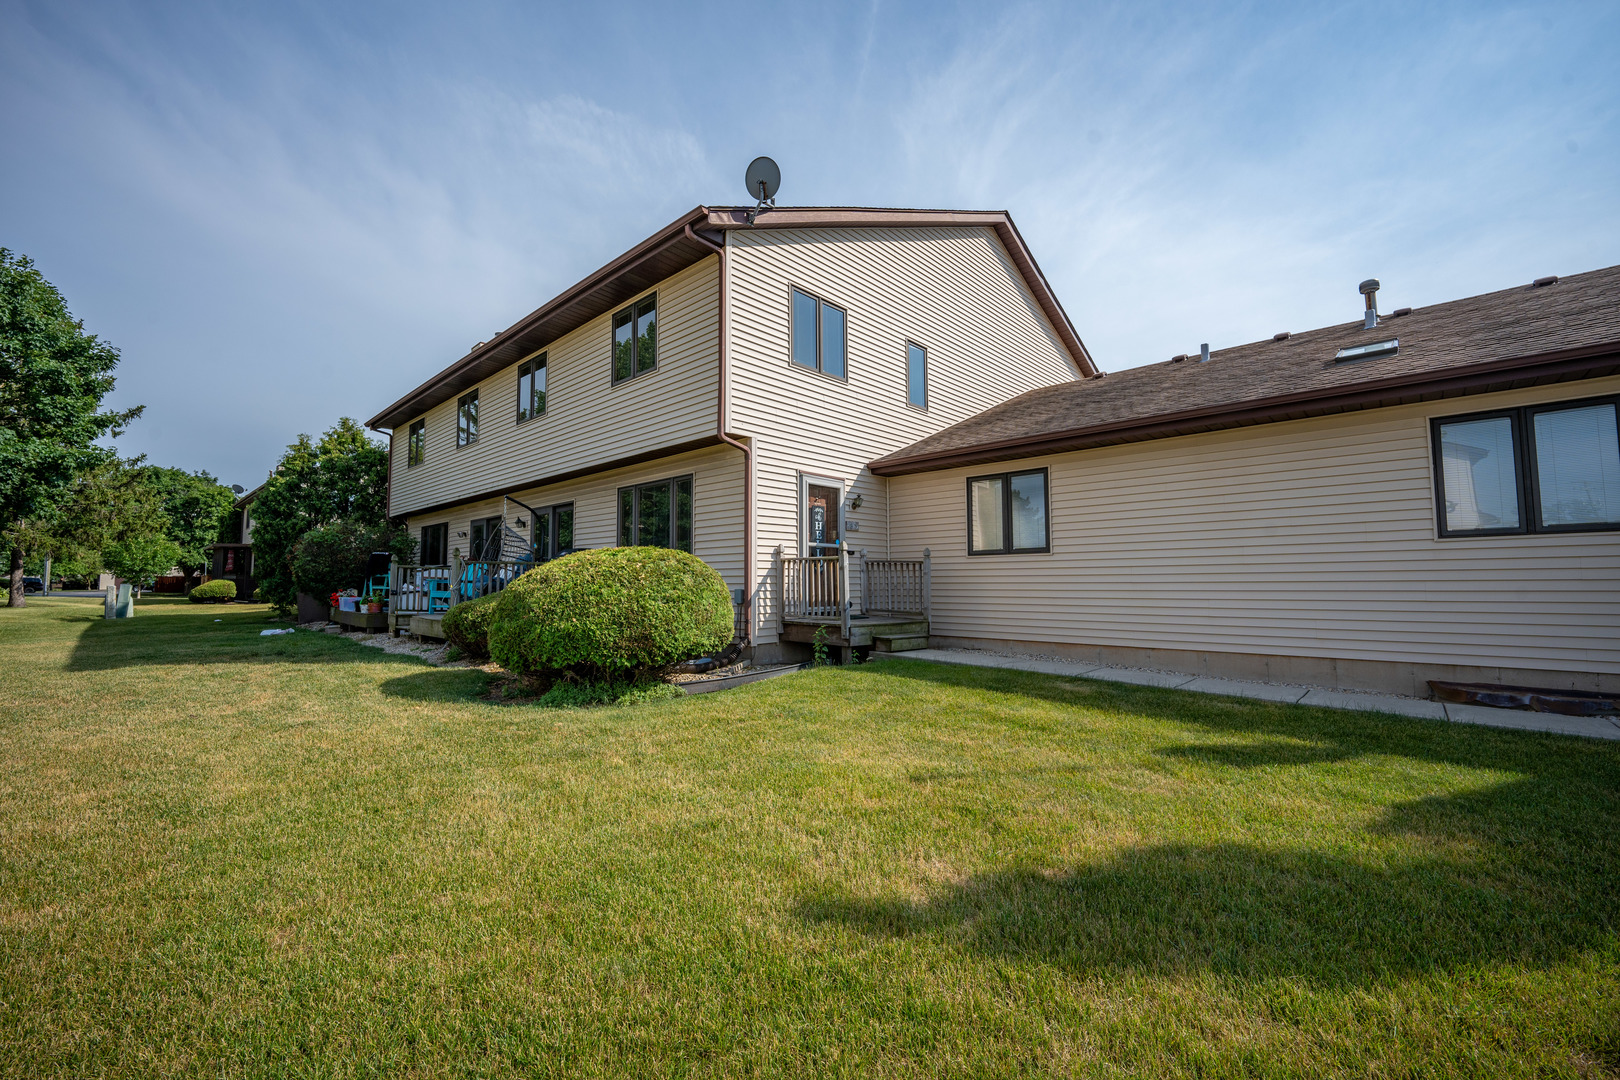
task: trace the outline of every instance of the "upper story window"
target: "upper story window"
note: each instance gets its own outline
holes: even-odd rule
[[[1608,398],[1525,407],[1432,420],[1437,507],[1440,536],[1476,536],[1617,529],[1620,521],[1620,399]]]
[[[619,546],[643,545],[673,548],[688,552],[692,552],[693,520],[692,476],[685,476],[618,489],[619,515]]]
[[[540,415],[545,409],[547,356],[543,353],[519,365],[518,373],[517,423]]]
[[[847,369],[846,314],[845,310],[794,287],[791,291],[791,357],[794,363],[841,379],[845,378]]]
[[[968,478],[969,555],[979,555],[1045,552],[1050,550],[1047,514],[1047,470],[1040,469]]]
[[[920,409],[926,409],[928,405],[927,384],[927,352],[923,346],[907,342],[907,389],[908,403]]]
[[[656,339],[657,305],[655,293],[616,313],[612,319],[613,342],[613,382],[619,382],[654,369],[656,365]]]
[[[476,389],[459,398],[457,413],[457,446],[466,446],[476,441],[478,436],[478,391]]]
[[[425,419],[420,419],[411,423],[408,430],[407,459],[408,466],[414,466],[419,464],[424,460],[425,452]]]

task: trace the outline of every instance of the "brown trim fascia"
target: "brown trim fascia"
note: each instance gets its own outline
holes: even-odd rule
[[[420,411],[411,408],[419,398],[430,395],[436,387],[481,361],[498,346],[533,327],[538,322],[580,301],[591,292],[660,253],[664,248],[691,235],[690,225],[709,218],[709,208],[699,206],[591,274],[433,376],[380,412],[366,423],[367,427],[375,428],[397,413]]]
[[[631,466],[658,459],[722,445],[722,440],[712,434],[682,443],[654,449],[565,472],[545,476],[494,489],[489,489],[460,496],[454,499],[418,508],[401,511],[400,517],[411,518],[485,499],[496,498],[527,489],[547,486]]]
[[[1527,380],[1538,382],[1600,377],[1620,371],[1620,341],[1422,373],[1322,390],[1305,391],[1233,405],[1214,406],[1025,438],[1009,439],[952,450],[873,462],[869,467],[874,475],[893,476],[1072,451],[1119,443],[1164,438],[1219,429],[1298,419],[1310,416],[1404,403],[1406,399],[1468,395],[1511,387],[1501,384]]]
[[[1082,377],[1096,377],[1100,372],[1008,212],[911,209],[830,208],[768,208],[761,212],[752,226],[747,223],[748,208],[710,208],[709,226],[724,231],[735,229],[795,229],[849,227],[886,228],[909,227],[992,227],[1065,347]]]

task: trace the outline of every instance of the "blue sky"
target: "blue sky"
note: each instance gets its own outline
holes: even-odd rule
[[[1106,370],[1158,361],[1208,340],[1215,348],[1358,317],[1357,281],[1380,277],[1383,307],[1415,306],[1620,262],[1620,4],[1064,5],[832,4],[640,5],[22,4],[0,1],[0,245],[32,256],[90,328],[123,350],[116,402],[148,410],[118,445],[160,464],[211,470],[228,483],[258,484],[289,441],[351,415],[360,419],[691,206],[742,201],[742,168],[762,152],[782,163],[781,203],[1009,209],[1089,347]]]

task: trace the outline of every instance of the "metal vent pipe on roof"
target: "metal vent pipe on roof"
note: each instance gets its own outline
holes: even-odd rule
[[[1381,284],[1377,278],[1364,280],[1358,287],[1359,291],[1365,298],[1364,329],[1372,329],[1378,325],[1377,294]]]
[[[1200,362],[1208,362],[1210,359],[1210,347],[1208,343],[1202,343],[1200,347]]]

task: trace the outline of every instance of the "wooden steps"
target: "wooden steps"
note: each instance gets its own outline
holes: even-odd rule
[[[929,636],[925,633],[917,635],[895,636],[875,636],[873,648],[877,652],[894,653],[925,649],[929,646]]]
[[[929,628],[928,621],[911,618],[885,618],[878,616],[851,620],[849,638],[845,640],[840,622],[836,620],[784,620],[783,640],[804,643],[814,643],[818,630],[825,630],[823,641],[828,647],[851,648],[867,647],[882,648],[877,644],[879,639],[906,641],[922,638],[922,644],[905,646],[911,648],[925,648]]]

